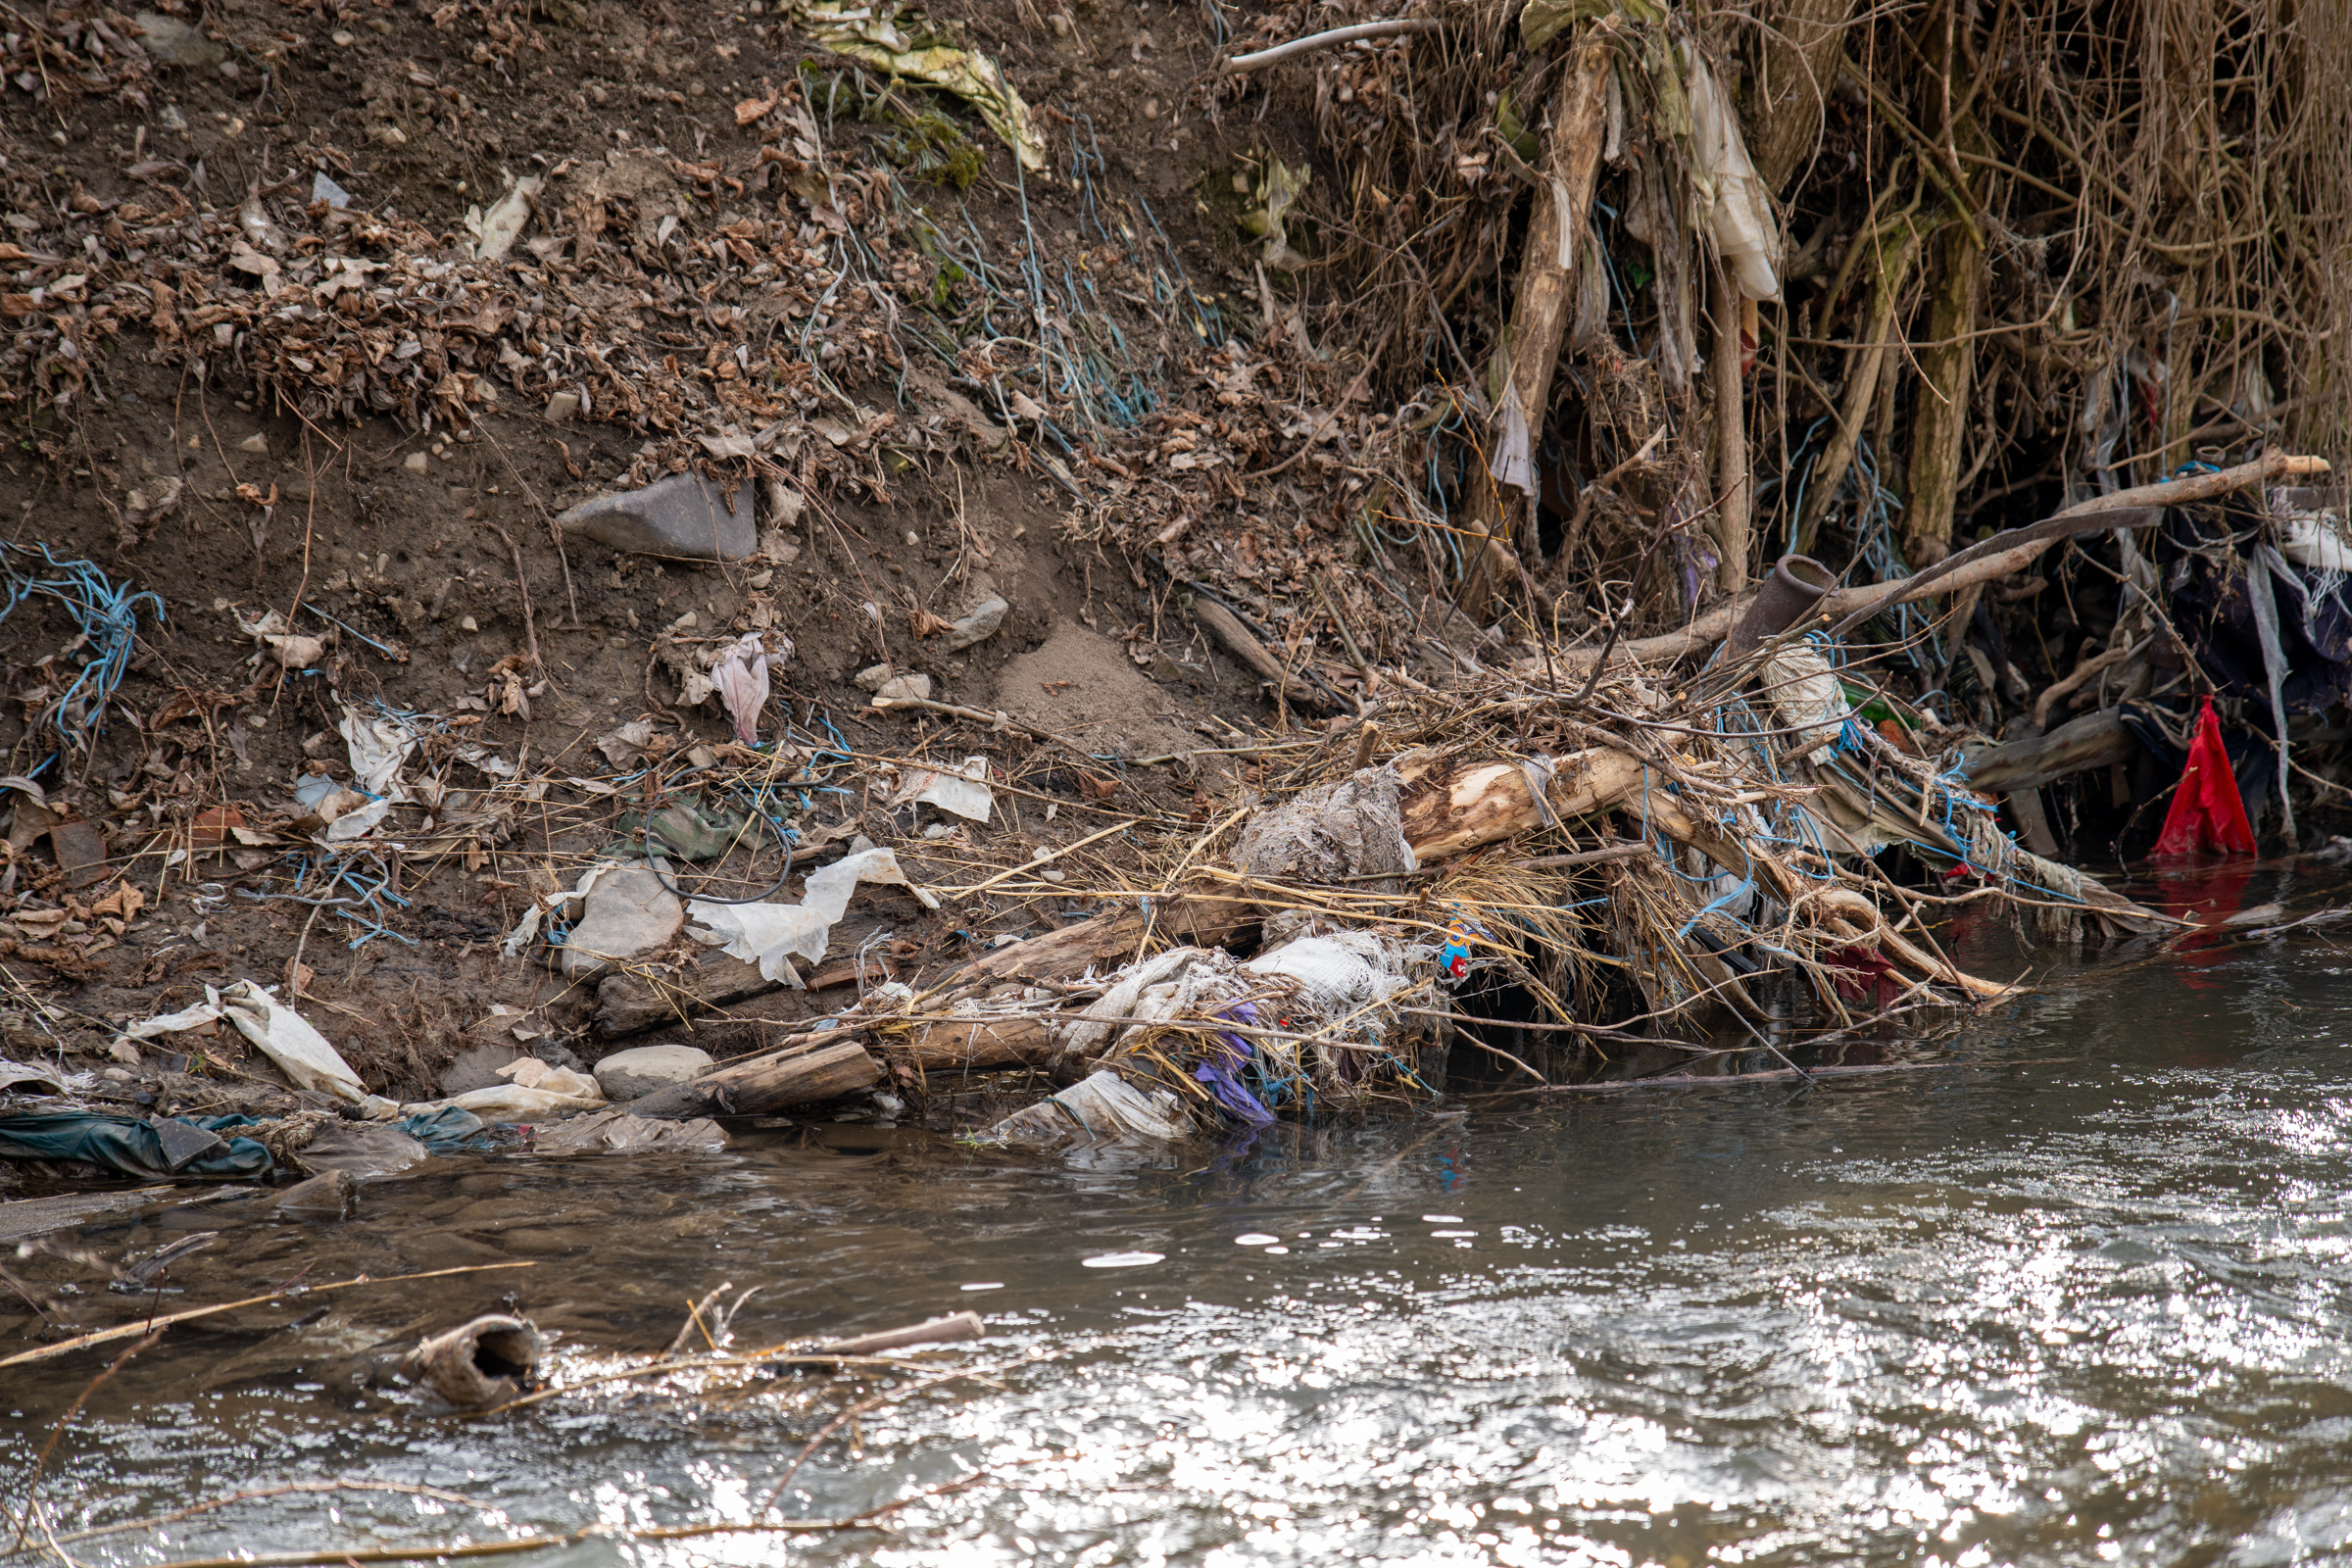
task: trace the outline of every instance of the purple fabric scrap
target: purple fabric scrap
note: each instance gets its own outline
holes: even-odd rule
[[[1253,1054],[1252,1046],[1240,1036],[1221,1032],[1209,1036],[1208,1059],[1196,1066],[1195,1077],[1207,1086],[1218,1106],[1234,1118],[1257,1126],[1271,1125],[1275,1117],[1240,1081],[1239,1070]],[[1259,1021],[1253,1004],[1240,1003],[1216,1016],[1254,1027]]]

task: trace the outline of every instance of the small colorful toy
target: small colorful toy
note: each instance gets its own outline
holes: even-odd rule
[[[1446,939],[1440,951],[1438,961],[1439,972],[1444,977],[1457,982],[1467,976],[1470,962],[1469,939],[1474,928],[1467,923],[1458,921],[1449,924],[1446,931]]]

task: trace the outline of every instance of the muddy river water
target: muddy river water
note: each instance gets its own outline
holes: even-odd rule
[[[344,1480],[397,1488],[285,1493],[63,1548],[85,1565],[495,1541],[584,1526],[745,1521],[848,1396],[825,1382],[777,1379],[747,1398],[601,1391],[474,1421],[350,1386],[361,1351],[511,1302],[558,1335],[564,1377],[665,1345],[692,1295],[759,1284],[735,1324],[739,1347],[979,1310],[990,1339],[914,1359],[986,1371],[874,1406],[833,1435],[782,1489],[782,1514],[836,1519],[980,1472],[857,1532],[573,1543],[532,1563],[2278,1563],[2352,1556],[2352,959],[2328,934],[2350,925],[2045,971],[2043,990],[1962,1029],[1891,1043],[1923,1070],[1598,1099],[1461,1098],[1386,1122],[1274,1132],[1246,1144],[1032,1156],[875,1126],[751,1132],[718,1157],[445,1158],[365,1191],[362,1217],[339,1226],[240,1218],[235,1202],[85,1228],[75,1243],[114,1254],[217,1227],[220,1239],[173,1271],[164,1309],[313,1281],[528,1258],[532,1268],[355,1291],[176,1328],[94,1393],[48,1457],[36,1494],[60,1537],[242,1491]],[[32,1460],[103,1354],[0,1371],[0,1500],[21,1511]],[[2281,896],[2301,914],[2343,893],[2259,873],[2212,892],[2225,908]]]

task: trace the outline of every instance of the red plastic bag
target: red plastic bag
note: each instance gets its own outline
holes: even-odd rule
[[[2257,855],[2253,834],[2223,740],[2210,696],[2204,697],[2184,768],[2151,858],[2193,856],[2206,853],[2249,857]]]

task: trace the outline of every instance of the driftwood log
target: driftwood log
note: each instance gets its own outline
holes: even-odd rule
[[[1329,699],[1285,670],[1283,665],[1226,606],[1204,596],[1193,600],[1192,616],[1239,660],[1272,687],[1274,692],[1293,705],[1329,710],[1333,706]]]
[[[757,967],[713,948],[665,972],[617,971],[600,981],[593,1029],[599,1040],[612,1040],[685,1023],[786,989],[784,982],[767,980]],[[829,962],[806,977],[805,990],[813,993],[863,982],[875,983],[896,977],[896,966],[889,958],[850,958]]]
[[[1092,965],[1121,965],[1134,957],[1149,937],[1214,947],[1230,941],[1244,926],[1256,923],[1254,910],[1228,903],[1189,900],[1181,895],[1152,902],[1150,906],[1115,910],[996,950],[964,965],[945,982],[950,989],[997,980],[1061,981],[1083,973]]]
[[[766,980],[757,966],[712,949],[657,980],[624,970],[606,975],[599,983],[594,1032],[602,1040],[615,1039],[680,1023],[779,989],[779,983]]]
[[[1014,1066],[1050,1067],[1057,1064],[1059,1053],[1051,1040],[1047,1017],[1035,1014],[1008,1014],[934,1021],[901,1032],[878,1033],[877,1044],[893,1066],[906,1065],[921,1073],[953,1073]]]
[[[1984,751],[1965,765],[1966,778],[1973,789],[2005,794],[2033,789],[2080,771],[2129,760],[2135,755],[2137,743],[2122,722],[2120,709],[2104,709],[2076,718],[2046,734],[2015,741]]]
[[[635,1115],[669,1119],[763,1113],[793,1105],[833,1099],[872,1086],[883,1077],[883,1069],[851,1030],[828,1030],[788,1038],[778,1049],[724,1065],[694,1080],[627,1102],[624,1108]]]

